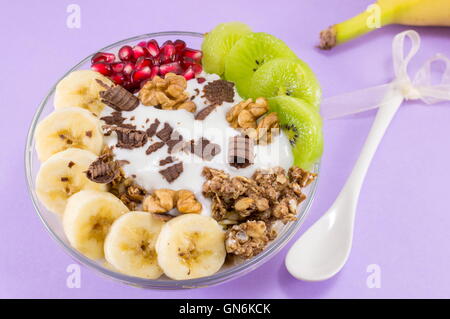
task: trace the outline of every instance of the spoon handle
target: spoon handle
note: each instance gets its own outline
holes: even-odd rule
[[[341,192],[338,197],[338,199],[344,195],[348,195],[354,200],[355,204],[358,199],[361,188],[369,166],[385,132],[390,123],[403,101],[403,96],[393,88],[387,92],[378,111],[368,136],[355,165]]]

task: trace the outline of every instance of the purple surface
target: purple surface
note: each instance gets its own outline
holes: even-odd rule
[[[450,236],[449,168],[450,158],[449,136],[450,102],[428,107],[416,101],[404,105],[392,123],[370,167],[359,201],[353,250],[346,267],[334,278],[320,283],[308,283],[294,280],[284,268],[284,258],[293,241],[275,257],[260,268],[237,280],[209,288],[180,291],[156,291],[133,288],[108,280],[83,267],[81,271],[81,288],[66,288],[67,266],[74,262],[49,236],[35,213],[26,189],[23,158],[26,133],[38,104],[57,79],[83,57],[108,44],[140,33],[172,30],[207,31],[220,22],[238,20],[246,22],[255,30],[269,32],[285,40],[316,72],[322,84],[325,97],[386,82],[392,77],[390,44],[393,36],[407,27],[397,26],[387,27],[330,52],[321,52],[314,48],[319,30],[331,24],[340,21],[366,8],[370,1],[352,0],[291,1],[287,0],[269,1],[167,1],[157,11],[151,1],[75,1],[81,8],[81,29],[70,29],[66,27],[68,1],[21,1],[3,2],[0,6],[0,27],[2,31],[1,86],[3,114],[0,118],[2,155],[0,159],[0,201],[3,207],[0,225],[0,297],[88,298],[333,298],[450,297],[450,260],[449,256]],[[330,206],[351,170],[373,120],[371,113],[324,123],[326,142],[319,189],[309,217],[297,237]],[[450,30],[442,28],[415,28],[422,36],[422,48],[412,63],[418,65],[437,51],[450,56],[449,40]],[[372,264],[380,265],[381,272],[381,288],[368,288],[366,281],[368,276],[367,267]]]

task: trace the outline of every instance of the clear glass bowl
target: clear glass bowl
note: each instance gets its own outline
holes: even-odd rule
[[[263,252],[253,258],[239,264],[222,268],[219,272],[211,276],[196,279],[176,281],[163,277],[156,280],[152,280],[129,276],[110,269],[104,261],[96,261],[87,258],[71,247],[64,233],[60,217],[46,210],[37,198],[35,190],[35,181],[40,165],[35,149],[34,133],[38,122],[53,111],[53,98],[56,84],[64,77],[74,70],[90,68],[90,60],[93,55],[89,55],[67,72],[62,78],[57,81],[39,106],[32,121],[28,134],[25,152],[25,166],[28,188],[36,211],[49,233],[64,249],[70,255],[78,262],[108,277],[130,285],[146,288],[169,289],[203,287],[214,285],[239,277],[255,269],[266,262],[280,250],[298,230],[311,206],[317,186],[317,179],[305,191],[308,198],[299,206],[298,220],[287,224],[281,230],[276,240],[269,244]],[[154,38],[160,43],[169,40],[182,39],[192,48],[200,48],[203,36],[199,33],[187,32],[161,32],[145,34],[120,41],[99,50],[100,51],[117,52],[120,47],[127,44],[133,45],[141,40]],[[319,173],[319,163],[314,166],[314,173]]]

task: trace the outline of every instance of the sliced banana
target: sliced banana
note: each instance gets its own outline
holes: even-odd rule
[[[51,155],[69,148],[77,148],[89,150],[97,155],[100,153],[103,147],[103,135],[100,129],[100,120],[91,114],[89,111],[74,107],[54,111],[39,123],[35,131],[36,149],[39,159],[42,162],[48,159]]]
[[[59,82],[56,87],[54,99],[54,103],[55,109],[59,109],[69,107],[77,107],[86,109],[98,116],[106,105],[100,100],[99,92],[105,90],[105,88],[97,82],[98,79],[109,86],[113,85],[112,81],[111,81],[100,73],[90,70],[79,70],[72,72]]]
[[[75,194],[69,198],[63,217],[63,227],[66,235],[72,246],[86,256],[92,259],[99,259],[104,257],[104,241],[114,221],[125,213],[129,211],[122,201],[109,192],[105,192],[90,190],[84,190]]]
[[[175,280],[192,279],[211,275],[217,272],[221,267],[225,261],[226,253],[224,242],[224,232],[217,222],[210,217],[196,214],[185,214],[174,218],[166,223],[162,228],[156,244],[156,249],[159,265],[167,276]]]
[[[147,212],[134,211],[125,214],[118,218],[113,224],[105,241],[104,251],[106,260],[118,270],[128,275],[151,279],[158,279],[163,273],[162,269],[158,266],[155,244],[164,222],[159,218],[154,215]]]
[[[36,192],[38,197],[45,207],[52,212],[62,214],[64,211],[68,198],[73,194],[81,190],[88,189],[103,191],[107,191],[107,186],[103,184],[94,183],[87,178],[85,172],[91,163],[98,158],[93,152],[79,149],[71,148],[52,156],[43,163],[40,168],[36,178]]]

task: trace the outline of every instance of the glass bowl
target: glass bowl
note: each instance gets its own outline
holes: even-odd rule
[[[37,213],[50,235],[62,246],[64,250],[78,262],[108,277],[127,284],[145,288],[170,289],[204,287],[213,285],[237,278],[257,268],[274,256],[289,240],[296,233],[303,222],[312,204],[317,185],[317,178],[305,191],[307,198],[299,207],[298,219],[283,226],[277,238],[267,246],[265,250],[256,256],[239,264],[225,267],[215,274],[211,276],[194,279],[177,281],[163,277],[156,280],[145,279],[126,275],[115,271],[106,265],[105,261],[98,261],[89,259],[80,253],[70,245],[64,233],[60,217],[46,210],[37,197],[35,190],[35,181],[40,165],[35,149],[34,133],[38,122],[53,111],[53,98],[56,84],[71,72],[80,69],[89,69],[92,55],[89,55],[71,69],[60,79],[56,82],[37,109],[28,133],[25,152],[25,166],[28,189]],[[191,32],[162,32],[145,34],[120,41],[99,50],[100,51],[117,52],[122,45],[133,45],[144,39],[155,39],[162,43],[167,40],[182,39],[192,48],[200,48],[203,34]],[[314,169],[315,174],[319,172],[319,164],[315,164]]]

